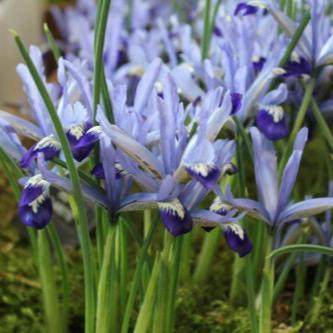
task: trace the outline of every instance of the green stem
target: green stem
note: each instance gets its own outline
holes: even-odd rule
[[[153,268],[142,305],[135,325],[134,333],[143,333],[148,332],[151,326],[152,316],[155,304],[156,298],[156,289],[159,277],[161,266],[161,259],[159,255],[157,255],[155,261]]]
[[[322,114],[316,101],[313,98],[312,103],[312,110],[313,114],[322,133],[327,143],[330,148],[331,152],[333,152],[333,136],[329,127],[325,119]]]
[[[209,269],[213,261],[219,244],[221,240],[221,228],[216,228],[205,235],[203,245],[201,249],[195,270],[193,276],[193,282],[198,285],[202,285],[206,281],[209,271]]]
[[[259,319],[259,333],[268,333],[272,331],[271,321],[272,319],[273,294],[274,284],[274,263],[272,258],[267,257],[270,253],[272,249],[273,241],[273,236],[268,233],[267,238],[266,256],[264,265],[262,277],[262,283],[260,292]]]
[[[245,262],[246,269],[247,295],[249,314],[251,326],[251,332],[253,333],[257,333],[258,331],[258,322],[256,308],[255,299],[256,301],[255,288],[254,277],[254,273],[252,265],[252,258],[249,254],[246,258],[246,264]]]
[[[177,292],[179,279],[180,268],[180,264],[182,259],[182,250],[183,236],[180,236],[173,240],[173,246],[171,254],[170,271],[170,279],[169,288],[167,292],[167,302],[166,320],[165,322],[166,326],[165,333],[171,333],[173,329],[174,322],[175,308]]]
[[[306,87],[305,93],[299,110],[291,133],[282,157],[279,167],[279,176],[281,176],[288,159],[289,156],[292,149],[292,146],[298,133],[302,126],[303,125],[305,116],[308,109],[310,105],[315,84],[315,80],[311,79]]]
[[[102,333],[106,333],[110,332],[112,312],[110,314],[111,302],[112,302],[111,298],[115,296],[111,293],[112,285],[112,281],[115,277],[112,267],[114,267],[115,251],[115,228],[110,227],[108,233],[106,241],[104,247],[104,252],[105,254],[103,258],[98,285],[97,309],[96,314],[96,332]]]
[[[60,57],[61,57],[61,53],[59,48],[58,47],[53,35],[48,26],[45,22],[44,25],[44,31],[51,49],[53,57],[57,63]]]
[[[233,119],[235,122],[239,132],[239,134],[241,138],[245,144],[247,151],[251,160],[253,160],[252,145],[248,135],[242,123],[239,119],[238,117],[233,117]]]
[[[191,262],[193,247],[192,248],[193,238],[193,233],[191,232],[184,235],[182,254],[183,253],[182,265],[181,270],[181,275],[180,277],[181,281],[189,281],[191,272]]]
[[[119,240],[119,267],[120,279],[119,283],[120,295],[120,312],[122,316],[124,312],[126,305],[127,286],[128,280],[127,282],[128,270],[128,247],[127,234],[125,226],[123,225],[123,221],[124,220],[120,219],[118,224]]]
[[[158,224],[159,219],[156,219],[151,225],[148,233],[144,241],[139,253],[136,267],[130,290],[130,293],[127,302],[122,322],[121,333],[128,333],[130,320],[136,296],[140,281],[143,265],[146,260],[147,252],[153,237],[154,232]]]
[[[293,264],[295,260],[297,255],[296,253],[292,253],[289,257],[287,261],[285,263],[282,271],[279,275],[279,276],[275,285],[273,297],[273,302],[275,303],[280,294],[284,287],[289,273]]]
[[[46,232],[47,231],[43,230],[38,232],[38,244],[39,266],[39,272],[42,285],[42,290],[45,309],[46,318],[47,322],[47,333],[59,333],[64,332],[63,322],[60,316],[59,309],[59,303],[56,285],[54,277],[55,275],[52,264],[51,255],[47,238]]]
[[[201,50],[202,60],[206,59],[208,56],[209,52],[210,40],[210,35],[209,37],[211,22],[210,24],[211,6],[211,0],[206,0],[205,10],[204,15],[204,24],[203,37],[201,43]]]
[[[94,38],[95,46],[95,67],[94,71],[93,94],[93,102],[94,118],[95,120],[98,105],[100,100],[101,89],[101,85],[107,81],[102,80],[103,76],[103,52],[104,48],[105,36],[107,25],[108,16],[111,2],[111,0],[98,0],[97,19],[97,24],[95,30],[95,40]]]
[[[85,321],[86,319],[85,330],[86,333],[93,333],[94,329],[95,305],[95,289],[94,262],[92,254],[90,237],[86,209],[80,185],[80,180],[72,154],[70,145],[52,100],[47,89],[25,47],[17,33],[13,31],[13,35],[22,56],[26,63],[32,77],[37,87],[51,118],[58,137],[60,141],[68,168],[73,189],[73,194],[76,206],[78,207],[79,236],[83,258],[84,265],[85,295],[86,304],[85,309]]]
[[[303,253],[298,257],[300,257],[300,261],[296,269],[296,277],[295,290],[293,296],[292,306],[291,311],[291,325],[294,326],[296,322],[299,305],[299,302],[304,293],[304,286],[305,270],[304,255]]]
[[[47,227],[47,231],[50,238],[53,244],[59,263],[62,278],[63,294],[63,301],[62,324],[64,328],[64,331],[67,331],[68,318],[69,314],[69,309],[70,289],[67,264],[65,258],[65,256],[61,242],[59,238],[58,233],[53,223],[50,223]]]
[[[331,268],[329,264],[325,269],[325,270],[322,282],[321,282],[319,294],[315,298],[313,306],[311,307],[310,318],[310,323],[313,324],[317,322],[319,317],[320,312],[323,301],[324,296],[327,290],[331,275]]]

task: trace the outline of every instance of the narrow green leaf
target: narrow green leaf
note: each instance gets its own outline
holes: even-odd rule
[[[271,252],[268,256],[268,258],[271,258],[286,254],[288,254],[298,252],[308,252],[315,253],[323,255],[333,256],[333,248],[328,247],[319,245],[305,244],[293,244],[295,245],[290,245],[283,247],[282,247]]]

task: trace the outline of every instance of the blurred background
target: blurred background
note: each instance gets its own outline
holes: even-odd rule
[[[42,43],[42,23],[44,19],[48,17],[47,13],[50,6],[54,4],[61,5],[66,5],[75,1],[65,0],[61,1],[57,0],[0,0],[0,46],[1,50],[0,55],[0,108],[15,106],[19,101],[23,101],[23,94],[20,81],[16,73],[16,65],[21,61],[20,56],[14,43],[11,35],[9,29],[15,29],[23,39],[27,45],[34,44],[38,45]]]

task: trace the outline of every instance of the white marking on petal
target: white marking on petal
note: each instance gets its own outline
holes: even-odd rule
[[[191,74],[192,73],[194,72],[194,68],[193,65],[192,65],[188,63],[183,63],[183,66],[189,70]]]
[[[257,63],[260,61],[260,57],[257,55],[253,55],[251,59],[252,62]]]
[[[115,168],[121,176],[122,175],[127,175],[128,173],[126,169],[124,169],[124,168],[119,162],[115,162],[114,167],[115,165]]]
[[[158,202],[158,205],[159,209],[171,214],[174,215],[178,216],[181,220],[184,220],[186,212],[184,207],[178,199],[175,199],[169,202]]]
[[[202,176],[203,177],[207,177],[211,171],[215,168],[215,165],[212,163],[207,164],[203,163],[197,163],[192,165],[188,165],[186,166],[194,172]]]
[[[35,148],[35,150],[42,149],[48,147],[52,147],[58,150],[61,149],[61,145],[57,140],[54,135],[50,135],[46,137],[45,137],[38,142]]]
[[[264,9],[267,7],[267,6],[265,2],[261,0],[251,0],[253,1],[249,1],[248,4],[249,5],[257,7]]]
[[[235,223],[229,223],[224,225],[225,229],[229,229],[228,228],[242,240],[244,240],[245,236],[245,233],[242,227],[239,225]]]
[[[144,68],[139,66],[134,66],[136,67],[131,68],[129,72],[130,75],[141,77],[143,76],[145,72]]]
[[[294,61],[298,63],[302,62],[301,61],[300,57],[297,52],[293,51],[291,56],[291,60]]]
[[[41,195],[40,195],[34,200],[28,204],[32,209],[33,213],[37,213],[40,206],[49,196],[49,191],[50,183],[43,179],[40,173],[30,178],[25,186],[25,188],[30,187],[42,187],[43,191]]]
[[[275,68],[272,69],[272,74],[276,76],[280,76],[285,74],[288,72],[284,69],[279,67]]]
[[[281,121],[283,119],[284,115],[284,111],[282,107],[281,106],[273,105],[263,105],[262,108],[269,113],[272,117],[274,122],[277,123]]]
[[[102,127],[100,126],[95,126],[91,128],[87,131],[87,134],[91,134],[100,135],[103,131],[102,132]]]
[[[229,211],[231,209],[231,205],[225,203],[218,198],[217,197],[211,205],[209,209],[210,211],[215,212],[219,212],[223,210]]]
[[[84,135],[85,128],[85,124],[79,124],[81,125],[76,125],[69,128],[69,133],[72,135],[78,140]]]
[[[163,91],[163,83],[161,81],[157,81],[155,84],[155,89],[156,89],[158,93],[162,93]]]

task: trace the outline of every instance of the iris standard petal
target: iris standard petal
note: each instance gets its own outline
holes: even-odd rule
[[[259,132],[257,128],[252,127],[250,130],[253,142],[254,157],[255,165],[255,175],[258,192],[260,201],[263,205],[268,213],[272,222],[275,218],[278,202],[278,192],[277,169],[277,160],[275,150],[273,144],[268,140]]]
[[[280,187],[279,200],[279,209],[281,209],[287,204],[295,183],[296,179],[299,169],[304,147],[308,137],[308,131],[305,127],[299,131],[294,144],[294,150],[284,170]]]

